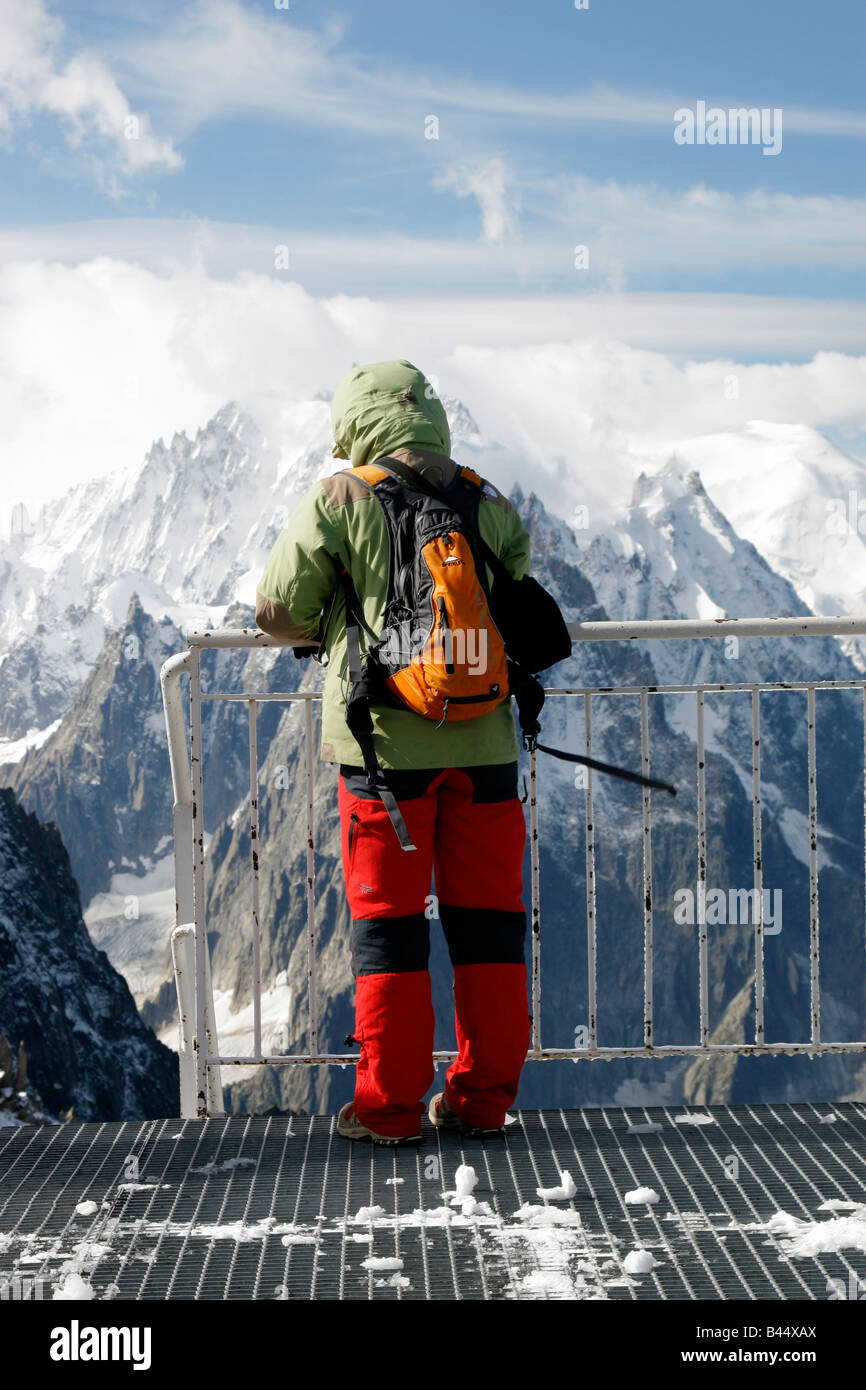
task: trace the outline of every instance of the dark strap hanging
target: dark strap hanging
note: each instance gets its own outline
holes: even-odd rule
[[[373,637],[372,631],[365,622],[358,597],[349,574],[344,569],[341,578],[346,598],[346,629],[349,678],[351,682],[350,692],[346,704],[346,721],[361,750],[368,785],[381,799],[403,850],[408,851],[416,850],[394,794],[388,786],[376,756],[370,702],[378,694],[362,664],[360,648],[360,624]]]
[[[676,797],[676,789],[670,784],[629,771],[586,756],[555,749],[536,742],[536,748],[561,760],[584,765],[590,768],[636,784],[665,791]]]

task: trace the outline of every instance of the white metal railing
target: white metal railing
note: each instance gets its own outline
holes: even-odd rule
[[[255,628],[188,633],[188,650],[166,660],[161,677],[174,795],[173,822],[177,916],[172,945],[179,1000],[181,1112],[186,1117],[223,1114],[221,1065],[272,1065],[355,1064],[357,1055],[319,1051],[316,974],[315,851],[312,705],[322,693],[242,691],[201,693],[201,651],[208,649],[316,645],[296,643],[284,644]],[[599,695],[639,699],[642,773],[650,775],[649,699],[657,695],[693,694],[696,702],[697,872],[700,1040],[693,1044],[657,1044],[653,1034],[653,878],[650,787],[642,793],[644,936],[644,1026],[641,1046],[599,1046],[597,1037],[596,854],[591,771],[587,768],[585,789],[588,1040],[586,1047],[544,1048],[541,1035],[541,934],[536,753],[530,755],[529,817],[532,1034],[529,1060],[723,1054],[816,1054],[866,1051],[866,1041],[829,1041],[822,1039],[820,1004],[815,698],[818,689],[861,689],[866,731],[866,680],[845,681],[712,683],[659,686],[547,688],[547,695],[582,698],[584,706],[584,752],[592,756],[592,698]],[[306,927],[309,1019],[307,1053],[265,1056],[262,1049],[259,875],[257,705],[272,701],[304,704],[306,819]],[[764,1033],[764,954],[760,696],[763,691],[805,691],[807,699],[811,1041],[803,1043],[767,1042]],[[704,701],[712,693],[751,695],[753,843],[755,1039],[749,1044],[709,1042],[709,946],[705,911],[707,856]],[[205,851],[203,821],[202,703],[206,701],[242,702],[248,706],[249,731],[252,954],[253,958],[253,1054],[221,1056],[215,1022],[205,915]],[[866,618],[800,618],[693,620],[573,623],[568,627],[573,641],[603,642],[614,641],[866,635]],[[180,677],[189,675],[190,733],[187,744]],[[451,1061],[453,1052],[435,1052],[434,1060]]]

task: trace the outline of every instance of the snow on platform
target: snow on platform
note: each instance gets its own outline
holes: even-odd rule
[[[502,1137],[466,1139],[425,1126],[425,1144],[398,1150],[348,1143],[336,1135],[334,1117],[232,1117],[204,1122],[172,1120],[0,1128],[0,1297],[247,1300],[415,1299],[822,1300],[866,1294],[866,1105],[839,1104],[519,1112]]]

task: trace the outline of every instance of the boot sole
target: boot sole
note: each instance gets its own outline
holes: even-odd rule
[[[336,1132],[342,1138],[347,1138],[354,1144],[384,1144],[386,1148],[401,1148],[407,1144],[424,1144],[424,1134],[411,1134],[407,1136],[400,1134],[392,1138],[390,1134],[376,1134],[362,1126],[352,1129],[342,1125],[341,1118],[336,1121]]]
[[[459,1133],[463,1138],[504,1136],[504,1126],[500,1128],[486,1129],[469,1125],[452,1112],[446,1119],[439,1118],[435,1109],[435,1102],[442,1097],[437,1096],[432,1099],[428,1114],[428,1119],[435,1128]]]

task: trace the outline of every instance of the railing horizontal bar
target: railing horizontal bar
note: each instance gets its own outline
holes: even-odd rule
[[[797,618],[756,618],[693,620],[684,619],[589,622],[568,624],[568,628],[572,641],[602,641],[687,638],[714,639],[730,635],[760,637],[860,635],[866,635],[866,619],[842,616],[824,617],[809,616]]]
[[[847,681],[775,682],[705,684],[701,686],[705,693],[745,693],[773,691],[794,691],[812,689],[866,689],[866,679]],[[625,696],[687,694],[693,694],[695,689],[693,685],[600,687],[545,687],[546,696],[621,695]],[[296,700],[315,701],[322,699],[321,691],[264,692],[254,691],[202,693],[201,701],[247,701],[254,699],[259,702]]]
[[[295,700],[302,701],[322,700],[322,692],[261,692],[244,691],[224,693],[220,692],[212,693],[203,693],[201,697],[202,701],[216,701],[220,700],[233,701],[248,701],[253,698],[258,702]]]
[[[730,635],[762,637],[866,635],[866,619],[844,616],[810,617],[651,620],[584,622],[567,624],[571,641],[611,641],[655,639],[679,640],[684,638],[716,639]],[[316,641],[280,640],[255,628],[226,629],[215,631],[194,629],[187,633],[188,645],[199,647],[317,647]]]
[[[352,1054],[318,1054],[313,1056],[306,1054],[267,1056],[261,1062],[253,1057],[233,1055],[233,1056],[207,1057],[207,1064],[211,1064],[253,1066],[258,1065],[333,1064],[337,1063],[355,1065],[359,1062],[358,1053]],[[434,1062],[450,1062],[456,1060],[458,1054],[454,1052],[436,1052],[432,1054]]]
[[[706,1048],[697,1044],[621,1047],[599,1047],[593,1050],[544,1048],[527,1052],[527,1059],[602,1060],[635,1057],[700,1056],[711,1054],[764,1055],[866,1053],[866,1042],[818,1043],[783,1043],[757,1045],[745,1044],[709,1044]],[[267,1057],[261,1062],[250,1056],[207,1056],[206,1064],[250,1066],[260,1065],[335,1064],[357,1065],[358,1054],[324,1054],[313,1056],[301,1054]],[[435,1052],[432,1059],[436,1062],[452,1062],[458,1055],[453,1052]]]
[[[726,683],[722,684],[702,683],[700,687],[705,693],[749,693],[753,691],[794,691],[811,689],[861,689],[866,681],[862,680],[845,681],[821,681]],[[545,687],[546,695],[627,695],[634,696],[644,694],[666,695],[671,694],[693,694],[697,686],[693,683],[681,685],[602,687]]]

